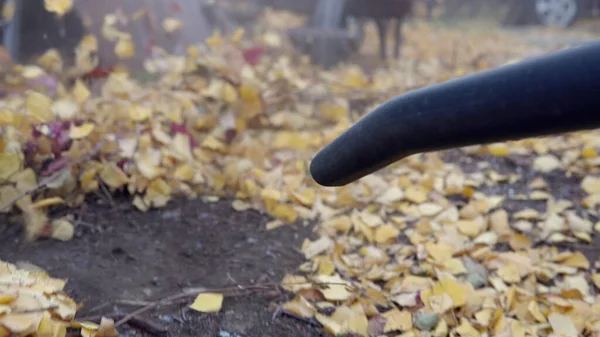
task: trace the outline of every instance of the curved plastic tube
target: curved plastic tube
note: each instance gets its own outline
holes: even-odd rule
[[[466,146],[527,138],[595,128],[600,126],[600,42],[595,42],[540,57],[463,77],[410,92],[386,102],[367,115],[316,155],[310,166],[311,175],[316,182],[325,186],[340,186],[345,185],[403,158],[413,154]]]

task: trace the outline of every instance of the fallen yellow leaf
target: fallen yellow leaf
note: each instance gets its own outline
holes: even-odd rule
[[[44,6],[47,11],[54,13],[60,16],[63,16],[73,8],[73,1],[71,0],[44,0]]]
[[[64,200],[60,197],[53,197],[45,199],[35,202],[32,206],[32,207],[37,208],[43,208],[61,204],[65,203],[64,202]]]
[[[407,311],[401,311],[397,309],[393,309],[382,314],[382,316],[386,319],[386,323],[384,328],[384,332],[401,331],[406,331],[412,329],[413,326],[411,313]]]
[[[554,333],[560,336],[571,337],[575,337],[580,336],[575,326],[569,316],[563,315],[555,312],[548,314],[548,320],[551,326]]]
[[[135,56],[136,51],[135,50],[135,46],[132,40],[131,36],[121,36],[116,43],[114,51],[117,56],[121,59],[129,59]]]
[[[52,100],[47,96],[38,92],[32,91],[27,94],[26,103],[27,110],[29,115],[33,117],[38,123],[43,123],[48,122],[52,120],[53,114],[50,108],[52,104]]]
[[[22,163],[22,159],[18,154],[14,153],[0,153],[0,180],[6,181],[14,175],[20,170]]]
[[[196,297],[194,301],[190,306],[191,309],[195,310],[200,312],[211,313],[217,312],[221,310],[223,299],[223,295],[216,293],[201,293]]]
[[[67,241],[72,239],[74,234],[74,227],[69,221],[62,219],[52,221],[52,238],[63,241]]]
[[[168,33],[173,33],[181,29],[182,25],[183,25],[181,21],[175,18],[170,17],[166,17],[168,18],[163,19],[162,24],[163,29]]]

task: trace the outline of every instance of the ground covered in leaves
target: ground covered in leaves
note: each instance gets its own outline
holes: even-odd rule
[[[61,85],[50,81],[64,66],[55,52],[43,54],[38,66],[16,66],[3,76],[13,90],[0,100],[0,120],[2,136],[0,206],[6,214],[0,256],[11,264],[0,265],[0,336],[23,335],[65,336],[68,328],[80,329],[82,336],[113,336],[115,324],[121,334],[170,332],[182,336],[311,336],[352,333],[365,336],[479,336],[578,335],[600,333],[600,299],[596,294],[600,282],[594,250],[600,201],[600,134],[589,132],[414,156],[348,186],[331,190],[316,185],[308,176],[307,165],[317,150],[335,138],[371,107],[402,92],[563,47],[530,45],[515,33],[438,28],[416,21],[408,26],[403,58],[386,67],[345,65],[327,73],[311,66],[291,50],[283,37],[269,28],[251,39],[241,31],[229,37],[212,36],[209,50],[190,48],[184,58],[157,53],[146,65],[145,80],[118,68],[106,79],[92,85],[63,77]],[[105,38],[116,38],[119,53],[124,59],[134,53],[114,19],[106,21]],[[78,47],[76,61],[86,69],[98,41],[87,36]],[[58,279],[49,279],[39,266]]]

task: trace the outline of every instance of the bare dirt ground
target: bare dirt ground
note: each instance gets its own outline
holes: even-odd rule
[[[218,288],[278,283],[285,272],[294,270],[303,260],[301,255],[295,250],[310,233],[310,227],[298,225],[273,231],[265,231],[265,223],[270,219],[254,211],[238,212],[232,209],[229,202],[205,203],[199,200],[174,202],[167,208],[142,214],[123,199],[116,207],[93,202],[79,212],[76,238],[70,242],[44,241],[30,245],[22,242],[19,227],[14,226],[3,233],[3,243],[0,247],[2,259],[13,262],[26,261],[46,268],[49,273],[69,278],[68,291],[85,305],[80,317],[91,315],[104,315],[112,316],[133,311],[135,307],[105,305],[115,299],[136,300],[157,300],[179,292],[188,287],[201,287]],[[199,315],[187,309],[187,304],[162,308],[152,313],[151,320],[175,336],[229,336],[221,330],[245,336],[269,337],[284,336],[321,336],[320,328],[286,317],[275,316],[269,304],[284,301],[286,296],[271,290],[233,298],[226,298],[222,312],[214,315]],[[120,331],[125,335],[136,335],[135,330]]]

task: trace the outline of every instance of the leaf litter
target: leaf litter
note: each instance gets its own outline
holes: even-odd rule
[[[282,288],[297,295],[281,308],[295,316],[317,320],[329,333],[400,336],[446,336],[527,335],[576,336],[600,332],[600,303],[596,290],[600,285],[600,276],[585,255],[541,243],[589,243],[600,227],[596,220],[600,203],[600,182],[597,131],[460,149],[465,155],[534,156],[532,167],[540,175],[530,183],[528,195],[513,196],[486,194],[490,187],[523,182],[519,173],[499,173],[488,167],[468,174],[436,153],[413,156],[348,186],[332,189],[319,187],[309,178],[308,163],[316,151],[346,130],[366,108],[354,109],[357,101],[368,102],[369,108],[404,91],[516,60],[531,49],[511,37],[494,32],[502,44],[482,33],[435,29],[419,22],[411,24],[403,57],[392,69],[365,70],[352,64],[316,73],[305,59],[292,53],[281,34],[272,30],[249,40],[241,29],[228,37],[217,34],[208,39],[209,49],[190,46],[183,57],[160,52],[145,62],[146,71],[157,76],[155,82],[140,82],[125,69],[114,69],[96,92],[77,77],[98,66],[92,57],[100,37],[86,36],[76,50],[76,67],[67,69],[56,51],[50,50],[34,64],[14,66],[1,76],[13,92],[0,100],[0,204],[3,212],[20,212],[29,239],[48,238],[70,240],[75,226],[69,218],[49,219],[47,208],[83,205],[86,195],[107,189],[111,193],[126,191],[140,212],[167,205],[173,197],[236,196],[231,206],[238,211],[254,208],[265,211],[275,219],[266,225],[271,230],[300,220],[317,221],[318,240],[306,240],[301,248],[307,262],[282,280]],[[49,277],[45,272],[23,270],[4,262],[0,263],[0,336],[23,335],[65,336],[67,328],[80,328],[82,336],[117,336],[114,322],[104,317],[99,324],[74,321],[78,305],[62,291],[66,281]],[[581,178],[583,201],[554,199],[545,176],[554,171]],[[114,54],[125,60],[136,54],[130,35],[116,28],[123,13],[105,17],[102,37],[116,42]],[[221,309],[223,294],[201,293],[190,307],[201,312],[215,312]],[[510,214],[502,207],[508,199],[545,201],[545,210],[525,209]],[[73,6],[69,0],[45,1],[46,9],[62,17]],[[30,79],[56,77],[61,80],[47,87],[31,87]],[[161,23],[164,30],[175,33],[182,25],[177,19],[168,18]],[[446,55],[455,55],[454,65],[443,62]],[[463,205],[451,200],[454,194],[467,200]]]
[[[89,322],[78,322],[74,317],[80,306],[63,291],[67,281],[52,277],[38,267],[29,264],[19,267],[0,260],[0,336],[40,336],[63,337],[67,335],[67,328],[79,329],[83,337],[115,337],[119,336],[111,319],[103,317],[100,324]]]

